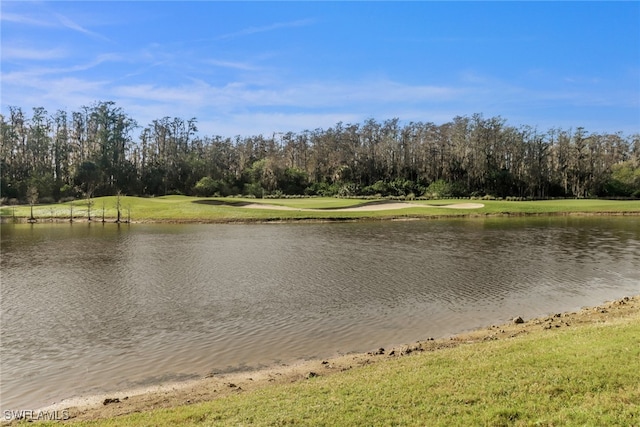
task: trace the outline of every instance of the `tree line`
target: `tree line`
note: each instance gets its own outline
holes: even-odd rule
[[[150,196],[177,194],[208,196],[242,195],[259,197],[284,195],[438,197],[488,196],[533,198],[568,197],[640,197],[640,134],[590,133],[583,128],[539,130],[527,125],[511,126],[501,117],[486,118],[481,114],[455,117],[447,123],[413,122],[401,125],[398,118],[378,122],[373,118],[357,124],[336,123],[332,128],[249,136],[197,136],[197,118],[162,117],[143,127],[112,101],[94,103],[71,113],[61,110],[51,114],[41,107],[33,108],[30,117],[19,107],[10,107],[8,116],[0,115],[0,192],[3,200],[49,202],[74,198],[119,194]]]

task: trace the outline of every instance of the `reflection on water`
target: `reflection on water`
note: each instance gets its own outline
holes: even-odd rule
[[[640,222],[635,218],[498,218],[494,219],[322,224],[206,225],[158,225],[70,224],[2,225],[1,409],[31,409],[75,395],[96,393],[232,370],[406,343],[504,321],[516,315],[529,317],[591,305],[640,291]]]

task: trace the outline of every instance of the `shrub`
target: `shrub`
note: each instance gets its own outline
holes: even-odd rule
[[[425,192],[425,196],[432,199],[449,198],[455,196],[454,192],[454,188],[452,184],[443,180],[438,180],[431,183],[427,188]]]
[[[73,197],[78,196],[78,190],[74,187],[68,184],[64,184],[60,189],[59,199],[60,198],[61,199],[65,197]]]
[[[396,178],[389,183],[389,186],[391,194],[397,196],[405,196],[410,193],[414,193],[418,189],[418,185],[414,182],[410,180],[401,178]]]
[[[39,203],[44,204],[51,204],[55,203],[55,201],[53,197],[45,196],[47,197],[42,197],[39,199]]]
[[[263,187],[258,183],[247,183],[246,185],[245,183],[243,190],[243,194],[247,196],[251,196],[261,198],[265,195],[265,191]]]
[[[358,187],[356,184],[352,183],[344,183],[339,189],[337,195],[341,197],[347,197],[354,196],[358,194]]]
[[[287,168],[284,172],[278,183],[279,188],[282,189],[282,194],[295,195],[303,194],[307,185],[308,181],[308,177],[305,171],[295,168]]]
[[[337,195],[339,188],[337,184],[329,184],[326,182],[316,182],[307,187],[304,191],[304,194],[308,196],[314,196],[329,197]]]
[[[194,189],[194,193],[199,196],[206,197],[212,196],[216,193],[219,192],[220,188],[219,182],[215,180],[208,176],[202,178],[195,184]]]

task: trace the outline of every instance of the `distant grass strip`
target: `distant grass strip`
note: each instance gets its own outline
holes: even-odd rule
[[[482,208],[458,210],[432,206],[470,202],[467,200],[449,200],[415,201],[410,202],[426,206],[401,209],[350,212],[330,210],[376,203],[372,200],[327,198],[272,199],[214,198],[202,198],[182,196],[171,196],[147,198],[125,196],[121,198],[121,220],[129,219],[133,222],[226,222],[296,220],[333,220],[407,218],[506,215],[517,215],[629,213],[640,214],[640,201],[583,200],[517,201],[473,200],[486,206]],[[66,203],[34,206],[34,215],[39,222],[70,219],[72,211],[75,220],[87,220],[89,211],[86,200],[79,200]],[[116,196],[94,198],[90,214],[94,221],[101,221],[104,213],[105,220],[111,222],[116,218]],[[1,214],[8,222],[13,217],[23,221],[30,216],[30,206],[5,206],[0,209]],[[316,209],[319,211],[308,211],[264,209],[249,209],[243,206],[249,203],[260,203],[300,209]]]
[[[325,377],[321,376],[291,384],[276,385],[199,404],[133,414],[111,419],[73,424],[85,426],[190,426],[247,425],[364,426],[369,425],[436,426],[527,426],[532,425],[628,426],[640,424],[640,317],[636,313],[629,317],[561,329],[538,330],[506,340],[478,342],[432,352],[413,353],[405,357],[395,358]]]

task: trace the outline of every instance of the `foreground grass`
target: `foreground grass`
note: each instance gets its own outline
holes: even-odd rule
[[[366,425],[450,426],[455,425],[621,425],[640,425],[640,316],[636,313],[630,317],[613,320],[605,324],[589,324],[562,329],[538,330],[506,340],[479,342],[431,352],[413,353],[407,357],[394,358],[324,377],[320,376],[292,384],[276,385],[199,404],[133,414],[105,420],[79,423],[73,425],[102,426],[144,425],[150,426],[267,425],[306,425],[321,426]]]
[[[378,211],[345,212],[328,210],[364,205],[373,201],[357,199],[319,198],[283,199],[200,198],[183,196],[170,196],[151,198],[130,197],[126,196],[121,198],[121,210],[122,220],[130,219],[135,222],[172,221],[213,222],[324,219],[390,218],[489,215],[511,214],[516,215],[574,213],[616,213],[629,212],[640,213],[640,201],[582,200],[518,201],[477,201],[484,204],[483,208],[464,210],[428,206],[455,204],[469,200],[456,200],[416,201],[411,203],[427,206],[423,207]],[[51,219],[69,219],[72,210],[75,219],[86,219],[88,215],[87,203],[83,200],[61,204],[42,205],[34,206],[34,216],[40,221]],[[107,220],[112,221],[116,216],[116,196],[94,198],[90,216],[95,220],[101,220],[103,213]],[[30,206],[5,207],[0,208],[0,214],[4,217],[28,218],[30,214]],[[264,209],[257,210],[241,207],[247,203],[260,203],[283,206],[298,209],[319,209],[319,211],[288,211]]]

